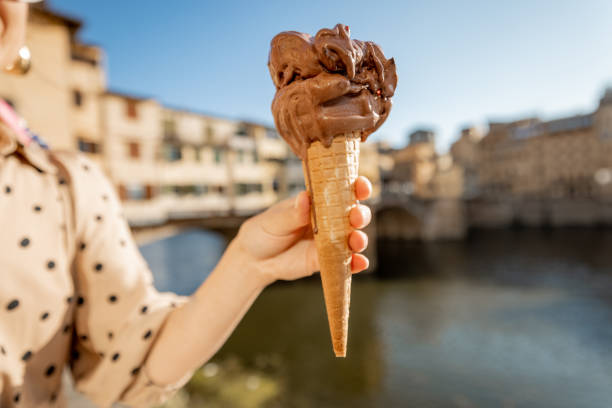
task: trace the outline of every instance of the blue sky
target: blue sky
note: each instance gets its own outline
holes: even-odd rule
[[[181,0],[177,1],[111,0],[102,1],[50,0],[54,9],[83,19],[85,23],[81,39],[104,46],[108,57],[110,88],[158,98],[166,104],[237,118],[273,123],[269,107],[275,92],[266,67],[269,42],[276,33],[287,29],[315,33],[319,28],[332,26],[339,22],[350,25],[353,38],[376,41],[388,55],[396,58],[399,81],[392,112],[386,123],[373,137],[401,145],[409,131],[421,126],[436,130],[438,147],[445,151],[465,124],[486,124],[487,120],[508,120],[530,115],[550,118],[593,110],[606,85],[612,85],[612,0],[573,1],[553,0],[499,2],[495,1],[376,1],[376,9],[367,1],[231,1]]]

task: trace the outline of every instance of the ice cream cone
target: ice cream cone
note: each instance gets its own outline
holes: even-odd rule
[[[349,221],[349,211],[357,204],[354,189],[354,183],[358,175],[360,132],[354,132],[335,137],[331,146],[327,148],[317,140],[308,147],[307,162],[303,165],[307,189],[312,197],[312,223],[319,261],[323,289],[334,352],[337,357],[346,357],[346,352],[351,285],[351,265],[352,253],[348,243],[349,234],[353,230]]]

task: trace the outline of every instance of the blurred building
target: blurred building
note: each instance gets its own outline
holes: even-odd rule
[[[262,124],[219,117],[165,106],[153,98],[107,90],[104,52],[101,48],[83,43],[78,38],[81,20],[50,11],[44,2],[31,7],[28,26],[27,44],[32,51],[33,65],[31,72],[26,76],[0,75],[0,96],[9,102],[28,122],[29,127],[55,149],[79,150],[101,166],[115,185],[123,203],[126,216],[132,226],[160,224],[176,219],[193,219],[206,216],[249,215],[262,210],[279,200],[305,189],[301,161],[294,156],[274,128]],[[380,191],[377,151],[375,145],[362,144],[361,169],[373,182],[375,195]]]
[[[429,130],[418,130],[409,134],[409,143],[404,147],[393,151],[392,156],[394,164],[389,179],[389,188],[424,199],[459,198],[463,192],[463,173],[462,168],[454,164],[452,155],[439,155],[435,148],[435,134]]]
[[[476,127],[467,127],[462,129],[460,138],[451,146],[450,153],[454,162],[463,169],[463,196],[468,199],[478,194],[478,153],[479,143],[483,135]]]
[[[428,240],[461,238],[465,235],[466,227],[463,201],[464,171],[462,167],[457,165],[450,154],[438,154],[435,148],[435,134],[429,130],[418,130],[410,133],[407,146],[397,149],[389,149],[379,148],[379,154],[383,160],[386,156],[392,159],[392,166],[382,170],[383,189],[381,207],[377,215],[379,236],[383,238],[396,239],[419,239]]]
[[[542,121],[537,118],[529,118],[506,123],[489,122],[489,132],[477,143],[465,135],[452,147],[454,157],[471,171],[475,170],[475,183],[468,187],[476,199],[472,207],[472,218],[477,225],[505,225],[516,221],[527,224],[584,225],[612,221],[612,133],[612,90],[607,89],[595,112],[547,121]]]
[[[394,165],[390,179],[392,183],[388,186],[392,189],[412,194],[421,198],[428,198],[432,196],[431,182],[435,174],[436,164],[435,137],[433,132],[428,130],[417,130],[409,135],[409,142],[405,147],[395,150],[392,154]]]
[[[103,51],[98,47],[81,43],[76,36],[82,24],[79,20],[50,11],[42,6],[31,6],[26,41],[33,55],[33,69],[27,76],[0,75],[0,95],[11,104],[26,118],[31,129],[43,133],[47,139],[52,140],[55,147],[63,149],[72,149],[79,147],[88,153],[96,154],[101,152],[102,140],[99,96],[106,88]]]

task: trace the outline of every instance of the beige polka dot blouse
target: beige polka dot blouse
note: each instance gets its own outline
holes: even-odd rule
[[[133,406],[150,406],[161,402],[187,381],[188,377],[171,386],[158,386],[147,377],[147,356],[169,312],[185,300],[173,294],[157,292],[153,287],[151,273],[133,241],[112,186],[94,163],[79,154],[46,151],[36,144],[23,147],[7,126],[0,125],[0,407],[53,407],[66,405],[61,385],[63,370],[69,369],[78,390],[102,407],[117,401]]]

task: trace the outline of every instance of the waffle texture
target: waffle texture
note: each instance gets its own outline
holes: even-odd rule
[[[358,175],[360,132],[355,132],[335,137],[331,146],[327,148],[319,142],[313,142],[308,149],[307,164],[303,166],[307,189],[311,195],[313,205],[311,214],[313,227],[316,231],[314,235],[320,264],[323,289],[334,352],[337,357],[346,357],[351,284],[351,265],[352,253],[348,244],[348,237],[352,230],[349,219],[349,212],[357,203],[354,190],[354,183]]]

